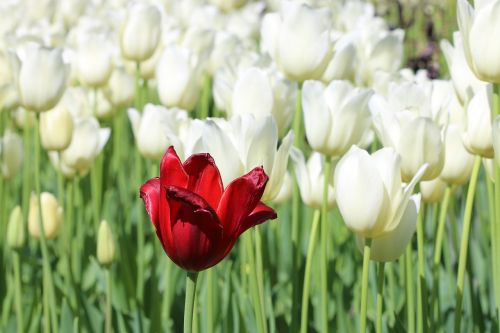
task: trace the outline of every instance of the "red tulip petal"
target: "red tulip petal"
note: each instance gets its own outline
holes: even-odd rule
[[[188,176],[185,171],[181,162],[173,146],[170,146],[167,150],[162,159],[160,165],[160,178],[162,186],[168,186],[170,185],[182,187],[186,187],[188,182]]]
[[[214,211],[204,199],[191,191],[181,188],[171,186],[166,189],[171,210],[172,232],[175,250],[176,263],[183,268],[189,271],[199,271],[210,267],[210,263],[213,262],[213,258],[217,256],[217,252],[222,239],[223,232],[222,227]]]
[[[250,228],[254,226],[262,223],[268,220],[276,219],[277,215],[273,208],[270,207],[261,202],[259,203],[249,216],[245,218],[242,222],[238,231],[236,235],[237,237]]]
[[[206,218],[205,213],[208,213],[210,218],[198,220],[197,215],[195,220],[191,221],[192,224],[197,224],[197,227],[204,230],[208,234],[218,234],[222,233],[222,226],[215,212],[206,200],[197,194],[186,189],[174,186],[168,186],[166,190],[168,200],[171,207],[171,216],[172,220],[175,218],[180,218],[190,223],[182,214],[189,214],[190,217],[192,212],[196,213],[201,212]],[[174,204],[181,204],[177,206],[177,211],[174,211]]]
[[[140,196],[144,202],[145,207],[148,214],[150,218],[156,229],[159,229],[159,225],[160,219],[159,220],[160,185],[160,181],[158,177],[149,180],[141,186],[140,191]]]
[[[223,254],[213,263],[214,265],[227,256],[233,247],[238,237],[244,232],[250,228],[254,226],[262,223],[268,220],[277,218],[276,212],[270,207],[266,205],[261,202],[260,201],[250,215],[243,219],[242,223],[240,224],[239,229],[235,231],[235,233],[232,238],[221,244],[221,245],[226,247],[218,252]]]
[[[236,179],[229,184],[223,194],[217,209],[217,213],[224,228],[225,237],[232,238],[239,229],[242,222],[255,209],[261,198],[265,188],[268,178],[262,167],[257,167],[245,175]]]
[[[205,199],[213,209],[216,209],[218,205],[223,192],[222,180],[218,169],[213,159],[209,154],[205,153],[203,154],[197,154],[193,155],[186,160],[184,164],[184,169],[189,177],[187,188],[191,191],[199,195]]]

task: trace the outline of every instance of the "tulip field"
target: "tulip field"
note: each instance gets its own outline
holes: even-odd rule
[[[1,0],[0,15],[0,332],[182,332],[186,333],[431,332],[500,332],[500,0],[393,0]]]

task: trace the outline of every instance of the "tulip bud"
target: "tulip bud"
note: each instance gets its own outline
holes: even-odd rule
[[[106,220],[102,220],[99,227],[97,238],[97,259],[101,265],[109,265],[114,261],[115,257],[115,243],[113,235],[109,225]]]
[[[25,240],[25,232],[23,222],[22,210],[21,210],[20,206],[16,206],[13,210],[10,215],[8,224],[7,229],[7,243],[9,247],[13,249],[17,249],[21,248],[24,244]]]
[[[138,62],[144,61],[152,56],[159,43],[161,32],[161,14],[157,7],[153,5],[149,5],[142,2],[134,2],[128,9],[125,22],[121,32],[121,50],[124,58]]]
[[[22,107],[18,107],[12,112],[12,116],[15,124],[18,128],[25,130],[28,130],[34,126],[36,119],[36,114],[32,112],[27,111],[26,109]]]
[[[71,142],[73,130],[73,117],[69,111],[64,105],[58,104],[56,107],[49,111],[45,112],[40,115],[40,137],[42,146],[47,150],[53,150],[58,151],[66,149]]]
[[[331,27],[330,12],[325,9],[317,9],[291,1],[283,1],[280,13],[270,13],[265,15],[262,23],[261,34],[263,52],[268,52],[275,61],[279,69],[291,80],[301,82],[310,79],[319,79],[327,66],[331,56],[331,48],[330,31]]]
[[[76,56],[76,68],[79,80],[85,85],[95,88],[105,85],[111,74],[112,68],[112,50],[110,46],[110,42],[106,36],[95,34],[91,35],[89,34],[80,43]]]
[[[16,133],[8,129],[7,129],[3,137],[4,138],[0,138],[0,148],[1,168],[3,176],[8,179],[13,177],[19,170],[22,164],[23,160],[23,141],[21,137]]]
[[[63,211],[54,195],[44,191],[40,196],[42,216],[43,220],[43,226],[45,234],[45,238],[48,240],[53,239],[57,234],[63,221]],[[40,203],[38,197],[33,193],[30,199],[30,203],[28,221],[28,226],[29,232],[34,238],[39,239],[40,235],[40,225],[39,221],[40,215],[39,205]]]
[[[447,184],[442,181],[440,177],[434,179],[429,181],[422,181],[420,184],[420,190],[422,197],[422,201],[426,203],[439,203],[443,199],[445,188],[446,190]]]
[[[125,107],[129,105],[133,102],[135,95],[135,81],[134,77],[127,73],[124,69],[120,68],[115,68],[112,73],[105,91],[106,96],[113,106],[119,108]]]
[[[22,62],[19,75],[18,87],[21,103],[27,110],[39,112],[50,110],[58,103],[66,87],[66,81],[67,75],[65,65],[62,58],[62,51],[58,49],[50,49],[42,47],[33,47],[26,53],[26,57]]]
[[[178,107],[189,111],[193,109],[198,100],[201,88],[201,64],[197,56],[187,49],[173,46],[165,49],[158,64],[156,72],[158,94],[162,104],[168,107]]]
[[[500,32],[500,0],[480,1],[476,1],[476,7],[474,10],[466,0],[459,0],[457,4],[458,23],[462,36],[466,58],[470,67],[477,77],[481,80],[493,83],[500,83],[500,45],[497,37]]]

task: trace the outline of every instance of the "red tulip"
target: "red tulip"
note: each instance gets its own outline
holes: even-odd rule
[[[251,227],[277,217],[275,211],[260,201],[268,179],[262,167],[257,167],[245,175],[234,180],[224,190],[219,171],[212,157],[208,154],[194,154],[182,164],[173,147],[170,147],[163,157],[160,166],[160,177],[151,179],[141,186],[140,195],[165,251],[172,261],[185,270],[196,272],[206,269],[220,262],[230,251],[241,234]]]

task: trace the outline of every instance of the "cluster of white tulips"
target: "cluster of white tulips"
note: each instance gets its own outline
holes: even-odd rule
[[[209,271],[197,304],[203,325],[195,322],[192,329],[204,332],[259,331],[321,332],[344,331],[391,331],[486,330],[499,325],[500,291],[500,0],[456,1],[458,30],[438,43],[450,75],[432,80],[424,68],[416,72],[405,67],[405,29],[392,27],[380,13],[396,5],[386,1],[298,0],[92,0],[3,0],[0,5],[0,242],[14,251],[0,251],[0,260],[10,264],[0,280],[0,330],[87,331],[179,331],[181,305],[176,300],[177,269],[163,256],[138,197],[140,184],[159,173],[158,163],[172,145],[182,161],[197,153],[210,153],[220,172],[223,188],[260,165],[269,178],[261,201],[276,208],[279,220],[256,228],[229,259]],[[483,293],[491,294],[491,312],[474,309],[487,301],[474,288],[476,275],[467,260],[480,233],[474,230],[476,221],[483,221],[484,265],[491,267]],[[358,265],[348,286],[341,279],[344,262]],[[453,283],[444,287],[440,280],[444,256]],[[384,301],[384,278],[390,283],[391,301]],[[378,262],[376,279],[370,279],[370,260]],[[376,311],[370,300],[369,288],[377,289]],[[393,293],[399,288],[404,301],[398,306]],[[95,257],[105,273],[104,279],[96,272]],[[419,7],[411,1],[398,1],[399,6]],[[230,292],[246,295],[235,299]],[[25,239],[25,228],[33,238]],[[395,273],[403,282],[394,282]]]

